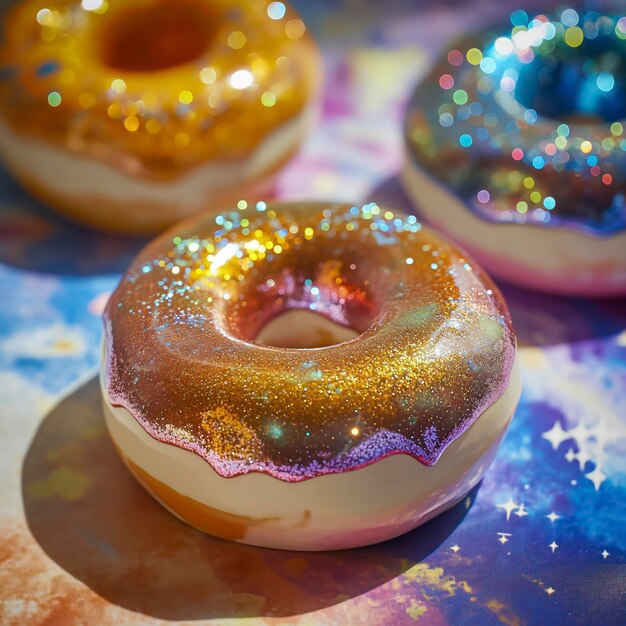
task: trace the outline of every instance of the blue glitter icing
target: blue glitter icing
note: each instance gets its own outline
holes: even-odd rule
[[[594,12],[580,14],[570,8],[555,15],[530,17],[522,10],[511,15],[512,28],[503,27],[499,32],[489,31],[465,40],[441,60],[429,77],[419,86],[409,107],[406,132],[410,152],[415,163],[452,192],[477,215],[490,222],[530,224],[552,228],[565,226],[598,236],[608,236],[626,229],[626,98],[626,17],[604,15]]]

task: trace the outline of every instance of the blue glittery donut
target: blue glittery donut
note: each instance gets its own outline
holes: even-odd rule
[[[528,285],[587,295],[608,295],[626,291],[626,261],[616,261],[617,237],[626,233],[626,17],[602,15],[596,12],[581,14],[569,8],[556,15],[530,18],[523,10],[512,13],[511,28],[492,29],[463,41],[445,55],[417,89],[409,106],[405,133],[409,158],[405,174],[406,187],[429,219],[464,243],[494,273]],[[534,227],[525,230],[536,237],[540,226],[542,231],[569,231],[568,240],[560,243],[563,248],[597,246],[608,246],[606,258],[594,250],[568,261],[569,272],[545,262],[545,269],[525,267],[522,259],[507,259],[507,251],[484,245],[484,237],[506,239],[513,230],[504,228],[465,239],[467,224],[452,226],[445,219],[444,201],[459,202],[484,224]],[[551,240],[542,234],[540,243],[550,246]],[[453,198],[441,194],[445,189]]]

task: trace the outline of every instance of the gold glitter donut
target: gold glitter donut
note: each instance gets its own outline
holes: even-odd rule
[[[246,189],[256,189],[292,155],[310,125],[320,76],[320,57],[301,20],[282,2],[243,2],[239,0],[52,0],[29,0],[18,4],[5,20],[5,44],[0,54],[0,151],[9,168],[34,193],[62,213],[85,224],[110,230],[134,232],[154,231],[204,208],[234,201]]]
[[[259,545],[304,549],[329,549],[374,543],[409,530],[457,502],[479,481],[493,457],[519,399],[515,338],[506,306],[490,279],[466,255],[422,226],[414,217],[392,212],[375,205],[240,203],[233,210],[194,219],[155,239],[134,261],[109,301],[105,314],[106,350],[102,371],[107,425],[122,456],[140,480],[159,500],[194,526],[217,535]]]

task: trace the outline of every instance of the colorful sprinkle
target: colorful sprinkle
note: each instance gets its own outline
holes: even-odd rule
[[[462,105],[467,103],[468,101],[468,96],[467,92],[461,89],[458,90],[453,93],[453,99],[456,104]]]
[[[48,94],[48,98],[47,99],[50,106],[55,108],[61,105],[62,100],[61,96],[57,91],[53,91]]]
[[[453,77],[449,74],[443,74],[439,79],[439,84],[441,88],[447,90],[451,89],[454,85],[454,81]]]

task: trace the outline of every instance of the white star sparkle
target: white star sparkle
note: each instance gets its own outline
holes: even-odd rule
[[[580,470],[583,471],[588,461],[593,460],[587,449],[584,448],[574,455],[575,459],[578,461]]]
[[[451,550],[457,554],[460,549],[460,547],[456,544],[452,546],[451,545],[450,550]]]
[[[598,464],[595,469],[584,476],[589,479],[594,485],[595,490],[598,491],[601,485],[604,481],[606,479],[606,475],[602,471]]]
[[[517,511],[515,511],[515,515],[519,517],[527,516],[529,514],[525,508],[525,504],[521,503]]]
[[[554,553],[558,546],[558,544],[554,541],[549,545],[550,549],[551,547],[552,553]]]
[[[610,554],[605,548],[602,553],[603,559],[606,559]]]
[[[507,502],[500,504],[496,504],[497,508],[502,508],[506,513],[506,518],[508,522],[511,514],[515,509],[519,509],[520,505],[516,503],[510,498]]]
[[[542,437],[550,442],[554,450],[558,449],[561,443],[572,437],[567,431],[563,430],[559,421],[556,421],[552,428],[541,435]]]
[[[499,535],[498,541],[503,545],[509,541],[509,537],[513,536],[512,535],[511,533],[501,532],[497,532],[498,537]]]
[[[609,462],[615,454],[615,450],[626,441],[626,432],[623,427],[623,419],[619,408],[622,401],[619,391],[619,372],[614,372],[606,365],[599,366],[592,372],[576,363],[572,362],[563,363],[559,356],[560,376],[556,379],[550,379],[549,387],[544,379],[538,378],[534,381],[539,388],[545,387],[540,395],[543,399],[549,399],[550,404],[559,407],[563,415],[553,422],[552,427],[540,435],[568,462],[576,463],[583,477],[591,482],[597,492],[605,480],[611,479],[608,473]],[[602,412],[597,411],[601,405]]]
[[[555,514],[557,513],[553,511],[548,515],[545,516],[553,523],[557,520],[561,518],[561,516],[557,514]]]

